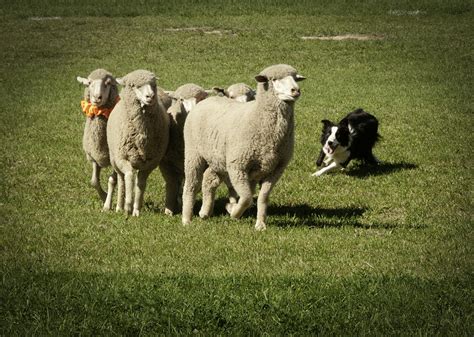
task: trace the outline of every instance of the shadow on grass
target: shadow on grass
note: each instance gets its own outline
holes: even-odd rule
[[[365,178],[371,176],[376,176],[389,174],[403,170],[408,170],[417,169],[419,165],[404,162],[396,163],[383,162],[378,165],[367,165],[359,164],[351,169],[347,170],[347,175],[359,178]]]
[[[357,228],[365,228],[392,229],[398,227],[396,224],[382,223],[365,224],[356,219],[360,217],[369,209],[365,207],[352,207],[324,208],[314,207],[307,204],[285,205],[281,205],[269,204],[267,212],[269,225],[284,228],[296,227],[321,228],[338,228],[346,226]],[[213,217],[227,217],[229,216],[225,208],[228,198],[220,198],[215,201]],[[256,197],[252,207],[245,211],[241,218],[246,219],[255,219],[257,214]],[[162,211],[153,201],[146,204],[148,209],[156,213],[162,213]],[[197,217],[202,204],[201,200],[197,200],[194,206],[193,211],[194,217]]]
[[[269,225],[283,228],[296,227],[302,227],[327,228],[332,227],[337,228],[347,226],[358,228],[370,228],[389,229],[397,227],[397,225],[385,223],[363,224],[356,219],[360,217],[367,211],[367,207],[352,207],[324,208],[314,207],[307,204],[285,205],[275,205],[270,204],[267,211]],[[214,216],[226,216],[225,205],[228,199],[222,198],[216,201]],[[256,218],[257,210],[254,199],[254,205],[243,214],[242,218]],[[199,211],[199,207],[195,207],[195,215]]]
[[[384,276],[357,274],[351,277],[318,277],[310,273],[306,276],[272,276],[249,277],[232,274],[226,277],[181,274],[172,272],[170,276],[160,273],[148,277],[145,273],[101,274],[74,272],[27,272],[10,267],[2,286],[3,335],[159,335],[289,335],[398,335],[402,332],[415,335],[421,331],[427,335],[464,336],[470,335],[469,313],[472,306],[468,294],[469,278],[450,278],[440,281],[408,276]]]
[[[313,207],[306,204],[290,205],[270,205],[268,209],[268,213],[270,220],[272,226],[282,227],[286,228],[291,227],[306,227],[325,228],[332,227],[336,228],[346,226],[361,228],[385,228],[387,229],[395,227],[395,225],[385,224],[376,224],[368,225],[360,223],[357,219],[363,215],[368,209],[364,207],[351,207],[329,208],[323,208]]]

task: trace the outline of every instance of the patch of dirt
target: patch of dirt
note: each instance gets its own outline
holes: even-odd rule
[[[212,27],[185,27],[181,28],[170,28],[164,29],[164,31],[171,32],[194,32],[204,34],[225,35],[237,36],[237,34],[230,30],[223,30],[215,29]]]
[[[369,34],[346,34],[342,35],[322,36],[305,36],[301,37],[301,39],[306,40],[332,40],[336,41],[349,40],[357,40],[361,41],[374,40],[382,40],[385,38],[383,35]]]
[[[56,20],[60,20],[63,18],[56,16],[54,17],[33,17],[27,18],[30,20],[35,21],[39,21]]]
[[[390,15],[399,16],[411,16],[422,15],[426,14],[426,11],[416,10],[411,11],[403,10],[392,10],[388,11],[389,16]]]

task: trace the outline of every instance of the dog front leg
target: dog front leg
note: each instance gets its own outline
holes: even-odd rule
[[[318,177],[324,174],[341,168],[341,167],[338,163],[334,162],[331,163],[331,164],[319,170],[312,174],[312,176],[314,176]]]

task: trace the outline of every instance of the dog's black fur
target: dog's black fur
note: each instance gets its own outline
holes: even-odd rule
[[[320,141],[323,147],[316,162],[316,166],[321,166],[326,156],[333,157],[326,151],[333,151],[339,146],[346,151],[343,162],[337,162],[338,158],[327,158],[336,161],[337,167],[346,167],[352,159],[359,159],[369,164],[378,164],[378,160],[375,157],[372,152],[373,147],[380,138],[378,131],[378,120],[372,115],[359,108],[345,116],[337,125],[328,120],[322,120],[323,125],[323,129]],[[337,127],[334,140],[327,142],[333,131],[333,127]]]

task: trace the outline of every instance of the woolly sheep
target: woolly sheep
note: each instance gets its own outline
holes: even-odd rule
[[[145,70],[137,70],[116,81],[124,87],[121,92],[121,100],[114,109],[107,126],[107,140],[110,151],[110,161],[118,175],[118,198],[116,210],[120,211],[124,209],[129,215],[138,216],[143,203],[144,193],[148,176],[158,165],[162,159],[168,146],[169,136],[169,119],[164,107],[157,94],[156,79],[154,74]],[[137,174],[136,181],[134,186],[134,174],[135,170]],[[135,189],[135,196],[133,201],[133,189]]]
[[[165,90],[160,87],[157,87],[157,92],[159,100],[161,101],[166,111],[171,105],[172,103],[172,98]]]
[[[255,227],[258,231],[266,228],[266,217],[269,194],[291,159],[294,145],[294,105],[301,93],[297,82],[304,79],[292,66],[280,64],[268,67],[255,77],[258,84],[255,101],[242,103],[223,97],[211,97],[197,104],[188,116],[184,129],[185,151],[185,181],[183,195],[183,224],[187,224],[191,221],[196,195],[202,182],[203,203],[200,214],[202,218],[208,217],[212,211],[216,189],[223,180],[229,179],[239,197],[238,204],[229,203],[226,207],[232,218],[239,218],[251,204],[257,182],[261,186],[257,203],[257,219]]]
[[[246,102],[254,100],[256,92],[251,87],[244,83],[237,83],[232,85],[225,89],[218,87],[213,87],[213,90],[217,93],[240,102]]]
[[[86,116],[83,138],[83,148],[87,158],[92,164],[93,169],[91,181],[91,185],[96,189],[102,201],[106,201],[106,196],[111,195],[116,181],[116,176],[115,172],[109,177],[108,188],[108,194],[103,190],[100,183],[100,169],[110,166],[109,153],[106,134],[107,123],[110,113],[119,99],[117,84],[116,80],[111,73],[104,69],[96,69],[89,74],[86,78],[78,76],[77,81],[85,86],[84,93],[84,98],[81,102],[81,107]]]
[[[184,180],[184,148],[183,129],[187,115],[196,104],[208,96],[207,92],[201,87],[195,84],[190,83],[181,86],[168,94],[173,98],[173,102],[168,110],[168,114],[170,119],[170,139],[168,149],[160,165],[160,170],[165,179],[171,185],[166,189],[165,214],[172,215],[179,211],[179,201],[182,190],[182,184]]]

